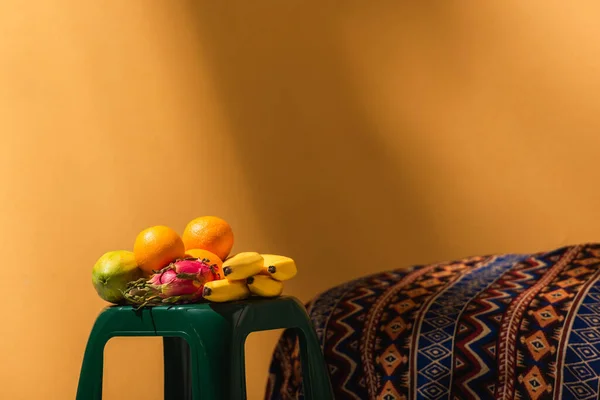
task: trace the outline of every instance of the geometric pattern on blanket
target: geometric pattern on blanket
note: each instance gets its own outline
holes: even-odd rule
[[[584,244],[531,254],[509,254],[481,256],[378,273],[337,286],[316,297],[306,305],[324,353],[336,399],[435,399],[599,399],[600,349],[600,244]],[[283,333],[273,355],[265,399],[303,399],[298,337],[292,329]]]

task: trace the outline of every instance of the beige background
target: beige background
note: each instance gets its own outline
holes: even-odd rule
[[[136,233],[149,225],[166,224],[181,231],[189,219],[208,213],[225,217],[235,227],[237,250],[275,251],[296,257],[302,272],[286,288],[304,301],[330,286],[369,272],[479,253],[535,251],[599,238],[600,64],[600,5],[596,2],[520,1],[478,3],[326,1],[32,1],[0,1],[0,249],[4,273],[0,288],[4,300],[0,328],[0,399],[74,399],[82,353],[93,320],[103,306],[90,284],[90,266],[106,250],[132,247]],[[107,349],[105,399],[161,399],[160,346],[152,339],[117,339]],[[261,398],[275,334],[253,337],[249,344],[249,398]]]

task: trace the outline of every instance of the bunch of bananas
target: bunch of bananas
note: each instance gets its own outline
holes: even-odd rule
[[[252,295],[263,297],[276,297],[282,294],[283,288],[283,282],[292,278],[297,274],[297,268],[293,259],[284,256],[268,254],[260,254],[256,252],[243,252],[235,255],[224,261],[222,267],[225,278],[208,282],[204,285],[203,296],[207,300],[215,302],[224,302],[244,299]]]

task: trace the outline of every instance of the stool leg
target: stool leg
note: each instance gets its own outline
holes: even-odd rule
[[[329,375],[317,337],[311,325],[304,324],[297,328],[293,328],[298,334],[300,345],[300,352],[302,368],[304,395],[307,400],[333,400],[334,396],[329,379]],[[247,332],[236,332],[234,339],[231,344],[230,390],[228,398],[232,400],[242,400],[247,398],[246,387],[245,364],[245,341],[247,337]]]
[[[104,348],[109,338],[104,335],[92,332],[87,343],[81,370],[77,391],[76,400],[102,400],[103,366]]]
[[[230,322],[217,313],[207,309],[190,307],[183,308],[186,312],[178,311],[165,307],[156,307],[152,312],[158,335],[173,337],[175,332],[177,336],[181,336],[187,343],[183,345],[179,342],[171,340],[164,341],[165,351],[172,349],[179,350],[180,357],[176,356],[170,365],[177,364],[177,369],[187,377],[191,376],[188,381],[192,388],[192,400],[211,399],[219,400],[224,399],[229,383],[226,363],[229,359],[229,345],[231,341],[231,331]],[[176,376],[179,372],[166,372],[165,379]],[[169,393],[176,400],[183,399],[174,391]],[[186,350],[186,356],[181,358],[181,350],[185,346]],[[183,361],[186,357],[190,360],[189,362]],[[184,392],[189,394],[189,388]],[[188,387],[185,381],[183,386]]]
[[[111,306],[104,309],[97,317],[88,339],[80,373],[79,381],[77,391],[76,400],[102,400],[103,367],[104,349],[109,339],[115,336],[127,336],[131,333],[142,333],[153,332],[154,328],[151,317],[148,311],[134,311],[129,307],[113,307]],[[135,314],[137,318],[132,318],[131,313]]]
[[[164,400],[192,400],[191,363],[191,358],[190,347],[185,339],[178,337],[163,337],[164,378]]]
[[[245,363],[245,342],[247,337],[247,333],[238,331],[234,333],[231,345],[229,376],[230,380],[229,391],[229,400],[245,400],[247,397],[246,386]]]
[[[230,388],[232,400],[246,399],[244,343],[248,335],[253,332],[283,328],[292,328],[299,332],[304,391],[306,399],[317,400],[330,400],[334,399],[327,368],[311,321],[303,305],[296,298],[281,298],[269,301],[258,301],[247,304],[243,310],[236,319],[232,334],[230,369],[231,384]]]
[[[312,400],[323,400],[334,399],[333,391],[329,380],[329,376],[324,357],[319,344],[318,339],[311,325],[305,325],[296,329],[299,338],[304,392],[305,398]]]
[[[194,375],[195,379],[194,383],[199,385],[200,391],[200,397],[202,400],[206,399],[225,400],[232,382],[230,376],[228,362],[231,354],[229,348],[231,341],[231,332],[227,329],[221,329],[220,325],[207,323],[207,328],[197,330],[197,334],[199,338],[199,344],[196,348],[196,352],[197,368]],[[241,397],[236,397],[236,400],[241,400]]]
[[[303,305],[295,298],[296,305],[290,309],[289,314],[292,315],[295,322],[295,329],[298,334],[299,340],[304,392],[305,399],[313,400],[333,400],[334,396],[329,377],[328,369],[315,331],[313,327],[312,322]]]

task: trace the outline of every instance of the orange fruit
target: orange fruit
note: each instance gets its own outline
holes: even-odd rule
[[[218,256],[211,252],[207,250],[201,249],[190,249],[185,252],[185,257],[189,257],[199,259],[201,260],[206,259],[210,261],[206,262],[210,265],[216,265],[216,272],[219,273],[220,277],[224,279],[224,275],[222,271],[222,266],[223,262]]]
[[[178,234],[171,228],[164,226],[154,226],[141,231],[136,238],[133,251],[136,261],[140,269],[147,275],[151,275],[153,272],[161,269],[178,258],[183,258],[185,254],[185,248],[182,240]]]
[[[182,238],[186,249],[200,249],[207,250],[215,254],[222,260],[226,259],[231,251],[234,241],[233,232],[230,225],[221,218],[213,216],[203,216],[190,221],[183,232]]]

